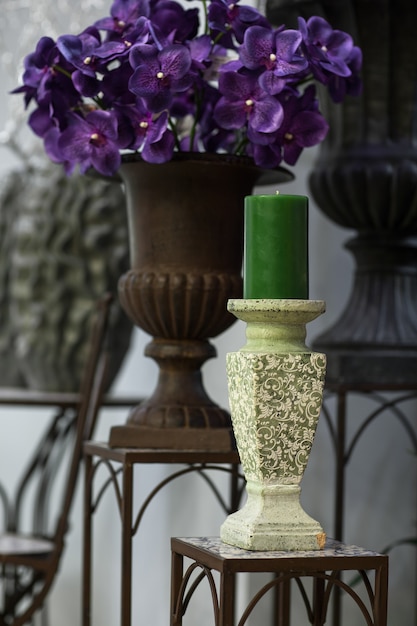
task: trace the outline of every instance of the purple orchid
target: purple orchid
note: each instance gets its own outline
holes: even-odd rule
[[[309,58],[310,68],[315,78],[323,84],[327,84],[331,76],[334,75],[345,78],[351,76],[351,70],[348,65],[352,52],[354,46],[352,37],[346,33],[339,30],[333,30],[329,23],[325,19],[315,16],[310,18],[307,22],[301,17],[298,19],[299,29],[303,39],[305,56]]]
[[[71,107],[80,99],[80,95],[73,86],[71,79],[71,68],[60,54],[54,41],[48,37],[43,37],[38,43],[35,52],[26,57],[24,63],[23,85],[11,93],[24,93],[26,107],[34,99],[39,106],[51,106],[51,114],[55,116],[55,108],[53,104],[57,99],[57,94],[61,95],[59,101],[62,108],[60,112],[64,115],[65,110]]]
[[[100,67],[100,61],[95,52],[100,43],[100,37],[99,32],[95,29],[89,29],[77,37],[70,35],[59,37],[57,41],[57,47],[63,56],[75,69],[72,74],[72,80],[76,89],[82,96],[91,97],[97,95],[100,87],[96,74]]]
[[[186,41],[191,40],[197,36],[199,24],[198,13],[198,9],[191,9],[185,10],[179,3],[174,0],[160,0],[152,5],[151,18],[151,22],[157,34],[159,45],[168,45],[174,43],[182,43]]]
[[[94,28],[89,28],[78,36],[68,35],[59,37],[57,41],[57,47],[65,59],[82,73],[95,78],[98,64],[98,60],[95,55],[95,51],[101,43],[99,31]]]
[[[189,72],[191,65],[191,56],[188,48],[174,43],[160,51],[155,46],[147,45],[139,45],[133,48],[130,57],[130,63],[135,71],[129,81],[129,88],[134,94],[145,99],[149,107],[153,112],[158,113],[169,107],[173,97],[173,92],[180,92],[185,91],[192,85],[192,78]]]
[[[335,103],[339,103],[343,101],[347,95],[356,97],[359,96],[362,90],[362,84],[360,78],[360,71],[362,64],[362,53],[359,47],[354,46],[349,56],[346,61],[346,63],[351,73],[346,77],[342,77],[334,74],[329,78],[328,87],[330,95]]]
[[[282,107],[278,100],[268,94],[261,88],[257,76],[244,69],[237,72],[227,70],[220,73],[219,82],[219,90],[223,95],[218,102],[214,110],[214,118],[223,129],[240,129],[246,125],[253,130],[258,132],[269,133],[275,132],[281,125],[284,115]]]
[[[310,85],[302,95],[296,94],[291,90],[286,93],[282,93],[280,97],[285,113],[283,122],[277,133],[277,142],[282,145],[284,161],[290,165],[295,165],[303,149],[314,146],[322,142],[327,134],[329,127],[326,121],[318,110],[318,103],[315,97],[315,85]]]
[[[101,60],[101,69],[105,68],[111,61],[121,62],[128,56],[133,45],[149,42],[150,32],[150,23],[147,17],[142,16],[136,21],[134,26],[124,33],[120,34],[117,31],[112,33],[95,51],[96,58]]]
[[[250,144],[248,151],[254,158],[258,164],[264,166],[268,163],[275,163],[275,167],[283,161],[289,165],[295,165],[304,148],[311,147],[323,141],[328,131],[328,125],[318,109],[318,102],[315,96],[315,86],[311,85],[301,94],[292,88],[287,89],[278,96],[285,112],[283,121],[276,133],[260,133],[248,128],[248,137]]]
[[[136,99],[135,104],[122,107],[118,110],[118,116],[119,136],[124,137],[124,142],[127,148],[133,150],[137,150],[142,149],[146,142],[153,143],[159,141],[168,129],[168,116],[166,112],[156,115],[149,110],[144,101],[140,99]]]
[[[50,114],[50,107],[47,105],[41,105],[32,112],[29,118],[29,125],[33,132],[40,137],[44,137],[52,127],[57,127],[53,119]]]
[[[234,0],[209,0],[203,2],[201,11],[183,6],[178,0],[113,0],[109,16],[100,19],[77,35],[63,35],[56,41],[44,36],[24,62],[23,84],[12,92],[23,94],[25,107],[30,107],[29,126],[43,140],[46,153],[53,161],[61,163],[69,174],[78,166],[82,172],[92,167],[104,175],[113,175],[118,169],[123,151],[138,151],[147,162],[160,163],[170,160],[174,151],[224,152],[251,156],[259,166],[271,168],[283,162],[294,165],[303,149],[324,140],[328,126],[320,111],[310,82],[323,84],[334,101],[339,103],[348,95],[359,95],[361,88],[360,73],[362,62],[361,52],[348,34],[334,29],[322,18],[300,19],[298,29],[274,28],[257,9]]]
[[[304,72],[308,66],[306,58],[302,56],[299,50],[302,39],[301,35],[298,31],[278,29],[274,31],[258,26],[252,26],[246,31],[243,44],[239,49],[239,57],[243,65],[250,70],[265,69],[259,81],[263,89],[268,93],[272,95],[279,93],[286,86],[286,77]]]
[[[104,176],[109,176],[116,171],[120,165],[121,159],[117,128],[117,118],[112,112],[102,111],[92,111],[83,118],[76,115],[72,116],[69,125],[58,139],[58,149],[64,161],[71,163],[79,162],[81,172],[85,173],[91,166]]]
[[[111,16],[97,20],[94,25],[98,30],[108,31],[110,36],[115,36],[119,39],[128,35],[129,31],[135,28],[136,22],[140,17],[149,17],[149,0],[114,0],[110,12]]]
[[[133,150],[141,150],[144,159],[150,162],[157,163],[161,163],[170,159],[174,150],[175,140],[173,133],[168,129],[168,116],[165,111],[159,115],[152,114],[147,108],[145,103],[139,99],[134,107],[126,107],[119,110],[119,136],[125,136],[126,148]]]
[[[128,105],[134,105],[137,99],[134,93],[126,89],[126,85],[129,81],[133,73],[133,70],[128,60],[124,56],[119,65],[116,69],[111,69],[105,72],[102,78],[101,83],[100,106],[105,110],[117,109],[121,106]]]
[[[218,36],[218,33],[223,33],[222,44],[227,45],[227,39],[231,48],[233,45],[232,33],[238,42],[242,43],[246,29],[250,26],[259,25],[269,28],[271,27],[265,17],[258,12],[255,8],[248,6],[239,4],[239,0],[212,0],[209,8],[208,15],[209,24],[214,34]]]
[[[15,92],[22,92],[26,93],[25,102],[27,106],[34,97],[38,103],[42,103],[45,95],[49,90],[50,83],[56,79],[57,73],[54,66],[59,62],[59,54],[57,50],[55,42],[49,37],[42,37],[38,43],[35,51],[27,56],[24,61],[23,86],[15,90]]]
[[[169,131],[165,131],[162,135],[160,139],[152,141],[153,140],[148,140],[145,144],[141,153],[146,161],[150,163],[163,163],[171,159],[174,151],[175,141],[173,133]]]

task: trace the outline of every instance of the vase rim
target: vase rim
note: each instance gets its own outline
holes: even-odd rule
[[[241,166],[259,172],[259,177],[257,181],[257,185],[261,185],[276,184],[278,175],[280,182],[291,182],[295,177],[291,171],[283,167],[279,166],[269,169],[256,165],[251,157],[242,155],[235,155],[227,153],[193,152],[175,152],[170,160],[160,164],[146,162],[142,157],[141,154],[136,152],[123,154],[121,167],[126,164],[135,163],[143,163],[150,167],[156,167],[169,166],[170,163],[183,163],[192,162],[204,164],[220,164],[228,166]]]

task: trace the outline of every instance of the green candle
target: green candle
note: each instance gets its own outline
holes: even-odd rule
[[[302,196],[277,194],[273,195],[265,195],[249,196],[245,198],[245,234],[244,257],[244,298],[251,299],[308,299],[308,197]]]

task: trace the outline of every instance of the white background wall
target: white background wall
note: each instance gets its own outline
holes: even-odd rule
[[[378,550],[393,540],[416,533],[416,460],[410,453],[410,443],[396,421],[387,416],[374,423],[362,440],[348,467],[346,541]],[[168,622],[169,572],[169,536],[217,535],[224,516],[200,479],[194,477],[178,481],[159,495],[146,514],[135,544],[134,624],[139,626],[165,626]],[[0,0],[1,66],[0,130],[17,114],[10,112],[10,97],[6,94],[15,83],[18,61],[41,35],[56,27],[58,32],[68,32],[71,19],[84,25],[108,10],[104,0],[79,1],[81,11],[71,13],[69,3],[22,0]],[[352,280],[353,263],[342,244],[351,235],[328,221],[311,201],[310,206],[310,297],[327,300],[327,314],[309,326],[309,341],[335,321],[347,300]],[[118,623],[119,595],[120,540],[118,515],[112,498],[107,496],[102,503],[94,523],[94,626],[113,626]],[[61,572],[50,601],[51,626],[73,626],[80,623],[82,491],[80,483],[72,517],[72,528]],[[333,488],[334,458],[326,423],[321,419],[303,485],[303,506],[331,535],[334,497]],[[45,412],[15,410],[0,408],[0,480],[11,491],[19,471],[46,419]],[[400,548],[392,552],[390,566],[390,626],[415,626],[414,608],[416,591],[415,564],[415,548]],[[149,337],[137,329],[134,334],[131,350],[114,387],[114,393],[146,395],[155,383],[156,366],[142,354]],[[239,349],[244,342],[244,325],[240,321],[214,341],[219,356],[204,366],[204,380],[209,394],[222,406],[228,405],[225,372],[225,353]],[[282,192],[308,194],[306,178],[316,155],[314,150],[304,154],[295,169],[296,181],[282,187]],[[144,466],[137,477],[137,495],[138,499],[173,468],[161,466]],[[106,441],[111,425],[125,422],[126,414],[122,411],[105,410],[100,417],[97,439]],[[194,608],[190,623],[211,624],[209,608],[202,598]],[[4,144],[0,149],[0,168],[4,174],[18,163]],[[367,408],[357,403],[349,420],[349,431]],[[299,608],[295,607],[297,625],[308,624]],[[347,608],[347,624],[352,626],[354,617]],[[267,624],[265,616],[260,614],[255,624]],[[227,481],[223,478],[219,481],[226,494]]]

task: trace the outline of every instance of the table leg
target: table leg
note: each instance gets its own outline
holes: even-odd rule
[[[92,522],[92,482],[91,478],[92,464],[92,457],[85,454],[85,471],[84,494],[84,509],[83,532],[83,565],[82,574],[83,578],[82,587],[82,626],[90,626],[91,622],[91,600],[92,552],[92,532],[91,528]]]
[[[240,502],[240,498],[239,483],[240,482],[239,475],[239,465],[231,465],[230,468],[231,475],[230,476],[230,508],[228,512],[229,514],[233,513],[238,510]]]
[[[336,461],[335,507],[335,515],[334,536],[339,540],[343,540],[344,522],[345,488],[346,454],[346,403],[347,401],[345,392],[339,392],[337,398],[337,418]],[[342,621],[341,612],[341,590],[337,585],[333,591],[333,626],[341,626]]]
[[[274,596],[274,602],[275,606],[274,611],[275,617],[273,623],[279,626],[289,626],[290,622],[290,614],[291,580],[286,580],[276,585]]]
[[[387,626],[387,615],[388,593],[388,558],[387,556],[385,563],[375,570],[375,585],[374,608],[374,612],[375,626]]]
[[[219,626],[234,626],[235,610],[235,596],[236,592],[235,585],[235,574],[226,571],[221,573],[220,579],[219,596],[219,618],[218,622]]]
[[[131,606],[132,592],[131,588],[132,578],[132,534],[133,486],[133,467],[131,463],[125,463],[123,467],[122,502],[122,544],[121,548],[122,552],[121,559],[121,626],[131,626]]]
[[[181,587],[183,575],[183,556],[175,552],[172,552],[171,571],[171,607],[170,626],[182,626],[182,607],[181,605],[179,595]]]
[[[326,619],[326,614],[324,610],[324,599],[325,581],[320,578],[314,578],[313,583],[313,626],[324,626]]]

